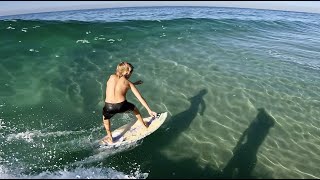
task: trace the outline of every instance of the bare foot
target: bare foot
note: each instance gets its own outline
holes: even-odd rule
[[[146,128],[150,127],[149,126],[149,123],[148,122],[144,122],[145,129]]]
[[[113,142],[112,138],[108,137],[104,138],[101,142],[104,144],[112,144]]]

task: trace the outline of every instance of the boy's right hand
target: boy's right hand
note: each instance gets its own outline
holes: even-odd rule
[[[157,113],[153,111],[149,110],[151,111],[148,111],[149,115],[153,117],[156,117],[157,115]]]

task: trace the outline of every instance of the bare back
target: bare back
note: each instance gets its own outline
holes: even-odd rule
[[[130,88],[129,81],[124,77],[120,77],[120,78],[115,75],[111,75],[108,80],[107,82],[106,93],[106,97],[105,102],[110,103],[119,103],[124,101],[125,99],[126,101],[126,94],[129,88]]]

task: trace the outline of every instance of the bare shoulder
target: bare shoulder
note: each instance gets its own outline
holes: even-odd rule
[[[110,74],[108,81],[107,79],[107,83],[111,83],[115,81],[116,75],[112,74],[111,76]]]
[[[131,81],[127,80],[128,85],[130,88],[135,86]]]
[[[117,76],[113,74],[109,76],[109,80],[114,80],[116,77]]]
[[[119,80],[121,83],[122,84],[127,87],[128,87],[132,86],[130,84],[131,82],[127,79],[125,77],[121,77]]]

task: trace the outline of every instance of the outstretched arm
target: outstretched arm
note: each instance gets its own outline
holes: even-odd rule
[[[137,88],[136,88],[134,84],[129,81],[129,84],[131,89],[133,93],[140,102],[147,110],[150,115],[151,116],[155,117],[156,116],[156,112],[153,112],[150,108],[145,100],[141,95]]]

